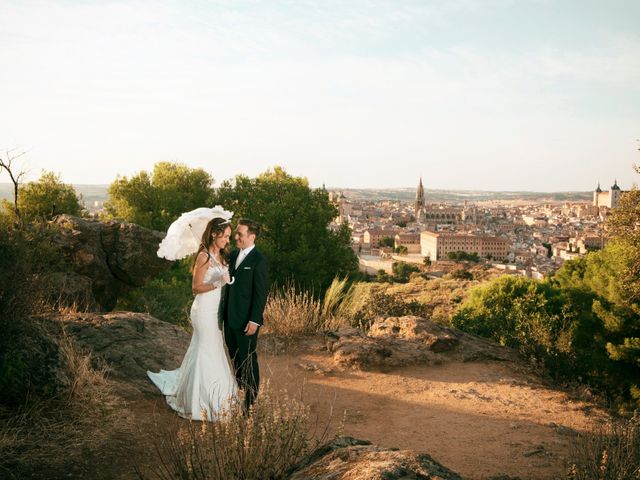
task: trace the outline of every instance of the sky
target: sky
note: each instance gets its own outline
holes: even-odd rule
[[[0,155],[13,148],[28,153],[19,159],[35,180],[42,170],[55,171],[67,183],[109,184],[119,175],[131,176],[161,161],[173,161],[208,170],[218,183],[239,174],[253,176],[279,165],[293,175],[307,177],[312,186],[367,188],[414,187],[422,176],[426,189],[562,191],[592,190],[599,180],[607,189],[616,178],[624,190],[639,180],[631,165],[640,161],[640,0],[356,0],[342,1],[196,0],[0,1]],[[0,182],[10,181],[3,171]]]

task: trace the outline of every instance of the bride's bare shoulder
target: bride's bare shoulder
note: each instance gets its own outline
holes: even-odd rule
[[[196,265],[199,266],[203,266],[209,262],[210,258],[209,254],[205,251],[200,251],[197,256],[196,259]]]

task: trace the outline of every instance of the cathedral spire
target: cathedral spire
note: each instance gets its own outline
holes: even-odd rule
[[[425,196],[424,189],[421,176],[419,182],[417,189],[415,203],[415,212],[416,220],[419,220],[420,214],[424,212],[425,204]]]

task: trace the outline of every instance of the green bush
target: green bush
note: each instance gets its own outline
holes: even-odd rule
[[[474,253],[469,253],[462,251],[456,251],[454,252],[449,252],[447,255],[448,259],[456,261],[464,261],[479,262],[480,259],[477,253],[473,252]]]
[[[395,262],[392,264],[393,280],[399,282],[404,283],[408,281],[411,274],[415,273],[420,271],[420,268],[416,265],[404,262]]]
[[[496,340],[503,345],[520,349],[523,353],[544,362],[560,356],[566,357],[571,354],[572,324],[574,318],[570,308],[567,308],[567,298],[563,297],[560,291],[550,285],[521,277],[503,276],[486,285],[474,288],[465,304],[452,316],[452,324],[462,330]]]
[[[161,320],[186,328],[190,326],[190,308],[194,298],[191,289],[191,280],[192,276],[190,271],[191,259],[186,259],[174,263],[170,269],[151,279],[142,287],[134,289],[119,298],[115,309],[120,310],[147,313]]]

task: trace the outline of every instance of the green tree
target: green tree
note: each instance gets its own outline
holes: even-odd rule
[[[292,279],[304,287],[326,289],[335,277],[357,274],[357,259],[351,247],[351,231],[346,223],[333,230],[329,228],[330,221],[337,216],[337,210],[329,200],[327,192],[322,189],[311,189],[306,178],[290,176],[279,166],[254,178],[240,175],[233,181],[224,181],[217,190],[215,201],[233,212],[235,218],[246,217],[262,223],[263,231],[258,241],[259,247],[271,262],[271,278],[279,285]]]
[[[152,174],[143,171],[129,178],[125,177],[119,177],[108,187],[109,199],[105,206],[109,214],[115,217],[150,228],[158,230],[166,230],[171,223],[183,213],[199,207],[213,206],[213,179],[211,175],[201,168],[191,168],[183,164],[168,162],[155,163]]]
[[[52,172],[43,171],[39,179],[19,186],[19,192],[17,204],[21,217],[26,221],[33,221],[37,219],[49,220],[55,216],[64,213],[75,215],[80,215],[83,209],[80,202],[81,200],[72,186],[61,181],[60,177]],[[7,213],[13,210],[13,206],[5,200],[3,204],[3,210]]]
[[[621,197],[618,204],[611,212],[606,225],[612,237],[617,241],[622,243],[629,252],[631,257],[636,257],[628,262],[619,273],[621,277],[621,281],[626,291],[627,301],[636,302],[640,301],[640,191],[635,184],[632,189],[624,193]],[[635,171],[640,173],[640,166],[634,166]]]
[[[395,243],[393,238],[391,237],[383,237],[379,242],[379,247],[394,247],[394,245]]]
[[[471,261],[476,263],[480,261],[478,254],[474,252],[473,253],[469,253],[462,251],[456,251],[454,252],[448,252],[447,256],[450,260],[459,261]]]
[[[418,272],[421,270],[416,265],[404,262],[395,262],[392,264],[393,280],[400,282],[407,282],[411,273]]]

